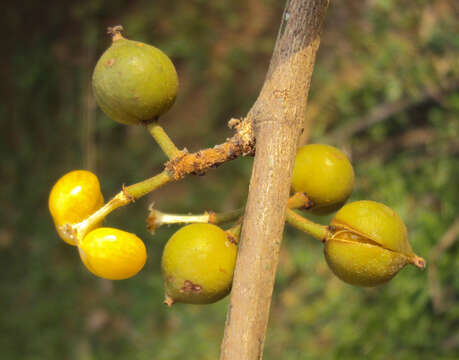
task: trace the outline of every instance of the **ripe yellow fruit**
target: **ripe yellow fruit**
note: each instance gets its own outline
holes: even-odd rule
[[[61,229],[63,225],[77,223],[85,219],[104,204],[104,199],[100,189],[98,177],[89,171],[83,170],[76,170],[68,173],[63,176],[56,182],[51,191],[49,197],[48,205],[58,233],[63,240],[72,245],[76,245],[75,241]]]
[[[231,288],[237,252],[237,247],[222,229],[215,225],[209,224],[191,224],[181,228],[170,238],[165,247],[162,257],[162,271],[166,294],[165,304],[171,305],[175,302],[195,304],[206,304],[215,302],[226,296],[230,292]]]
[[[92,81],[95,98],[102,110],[112,119],[123,124],[137,124],[151,122],[167,111],[174,103],[178,90],[178,77],[174,66],[169,57],[156,47],[140,42],[128,40],[120,35],[120,27],[115,26],[112,45],[106,50],[98,61],[95,68]]]
[[[353,168],[347,157],[338,149],[329,145],[319,144],[309,144],[298,149],[295,161],[292,179],[292,191],[305,193],[314,205],[310,210],[314,213],[321,215],[330,213],[338,209],[345,203],[352,192],[354,184],[354,173]]]
[[[358,201],[347,204],[339,210],[330,223],[330,234],[326,237],[324,252],[326,260],[331,270],[341,279],[350,284],[364,286],[375,286],[386,282],[393,278],[405,265],[412,264],[420,268],[425,268],[425,260],[415,255],[408,241],[407,228],[397,213],[383,204],[372,201]]]
[[[134,234],[113,228],[99,228],[92,231],[83,238],[78,247],[81,259],[84,264],[93,274],[102,278],[113,280],[120,280],[129,278],[137,274],[143,267],[147,258],[145,245],[142,240]]]

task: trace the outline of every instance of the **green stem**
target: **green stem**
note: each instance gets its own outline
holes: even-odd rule
[[[209,222],[215,224],[223,223],[235,220],[241,216],[242,216],[244,210],[242,207],[241,209],[231,210],[233,211],[223,212],[219,213],[209,212]]]
[[[328,231],[328,227],[326,226],[315,223],[303,217],[292,210],[287,208],[286,213],[286,220],[289,224],[319,240],[324,241],[327,235]]]
[[[128,204],[171,181],[173,180],[165,170],[159,174],[143,181],[126,187],[121,191],[102,207],[87,218],[79,223],[73,224],[66,224],[62,226],[61,230],[66,233],[78,243],[87,233],[102,222],[107,215],[118,208]]]
[[[162,150],[170,160],[175,158],[181,155],[183,153],[175,145],[162,127],[161,127],[155,120],[147,125],[147,128],[150,133],[158,144]]]
[[[167,183],[173,180],[172,178],[165,169],[164,171],[152,177],[137,183],[124,188],[124,191],[128,193],[135,200],[145,195]]]
[[[147,219],[148,228],[152,231],[161,226],[167,224],[177,224],[200,223],[206,223],[217,224],[231,221],[235,220],[242,215],[244,209],[239,209],[231,211],[219,213],[211,212],[206,212],[202,214],[198,214],[188,215],[180,214],[164,213],[158,210],[152,208],[149,215]]]
[[[298,192],[289,198],[287,206],[291,209],[296,209],[301,208],[308,209],[313,206],[313,203],[304,193]]]

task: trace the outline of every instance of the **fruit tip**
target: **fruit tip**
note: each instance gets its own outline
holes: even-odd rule
[[[417,267],[421,269],[424,269],[426,267],[426,263],[425,259],[416,255],[414,255],[414,257],[412,259],[412,264]]]
[[[107,33],[111,35],[112,36],[112,40],[113,42],[124,38],[121,33],[125,30],[124,29],[122,25],[115,25],[115,26],[107,28]]]

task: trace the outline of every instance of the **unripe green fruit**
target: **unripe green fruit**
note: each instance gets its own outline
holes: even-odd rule
[[[398,214],[383,204],[371,201],[357,201],[346,205],[340,209],[330,223],[330,232],[326,239],[324,252],[327,263],[336,276],[350,284],[364,286],[375,286],[386,282],[393,278],[404,266],[410,263],[421,268],[425,268],[425,260],[415,255],[408,241],[407,229]]]
[[[129,40],[121,36],[119,28],[115,26],[112,45],[106,50],[98,61],[95,68],[92,81],[95,98],[102,110],[112,119],[123,124],[135,124],[151,122],[167,111],[174,103],[178,89],[178,77],[174,66],[169,58],[160,50],[150,45],[135,41]]]
[[[353,168],[347,157],[338,149],[329,145],[319,144],[309,144],[298,149],[295,161],[292,179],[292,191],[305,193],[308,198],[312,201],[313,206],[310,210],[314,213],[319,215],[331,213],[341,207],[346,201],[352,192],[354,184],[354,173]]]
[[[237,253],[237,247],[222,229],[215,225],[209,224],[193,224],[182,227],[170,238],[163,251],[161,267],[166,294],[165,304],[171,305],[176,302],[195,304],[206,304],[215,302],[226,296],[230,292]]]

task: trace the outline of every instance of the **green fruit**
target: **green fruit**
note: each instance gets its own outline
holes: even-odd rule
[[[169,58],[160,50],[150,45],[124,38],[120,33],[121,27],[114,27],[113,32],[113,41],[111,46],[106,50],[98,61],[95,68],[92,81],[95,98],[102,110],[112,119],[123,124],[135,124],[152,122],[169,109],[174,103],[178,89],[178,77],[174,66]]]
[[[353,168],[347,157],[338,149],[329,145],[317,144],[309,144],[298,149],[295,161],[292,179],[292,191],[305,193],[312,202],[313,206],[310,210],[314,213],[319,215],[331,213],[339,208],[345,203],[352,192],[354,184],[354,173]]]
[[[326,238],[324,252],[327,263],[336,276],[350,284],[362,286],[375,286],[386,282],[393,278],[405,265],[412,264],[421,268],[425,268],[425,260],[415,255],[408,241],[407,228],[397,213],[383,204],[371,201],[357,201],[346,205],[340,209],[330,223],[330,232]]]
[[[232,242],[227,233],[217,226],[210,224],[192,224],[183,227],[171,237],[164,248],[161,265],[166,295],[165,304],[171,305],[176,302],[195,304],[206,304],[215,302],[226,296],[230,292],[237,253],[237,245]]]

